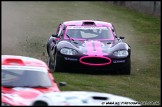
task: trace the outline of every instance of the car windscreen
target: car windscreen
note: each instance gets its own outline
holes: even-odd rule
[[[69,38],[78,39],[114,39],[113,34],[110,29],[111,28],[103,27],[88,27],[90,26],[86,27],[84,27],[80,26],[82,27],[76,26],[68,26],[66,32],[67,35],[71,37]],[[65,39],[67,38],[65,34]]]
[[[47,72],[43,72],[34,70],[29,70],[25,69],[27,70],[17,69],[2,69],[1,74],[1,84],[2,86],[11,87],[39,87],[37,88],[42,87],[48,87],[52,86],[52,84]]]

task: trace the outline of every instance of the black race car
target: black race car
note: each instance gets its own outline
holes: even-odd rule
[[[48,66],[55,71],[64,71],[73,70],[77,72],[79,70],[83,70],[88,72],[88,70],[94,70],[94,72],[106,71],[107,72],[114,72],[122,74],[130,74],[131,70],[131,50],[130,46],[126,43],[121,40],[125,38],[123,37],[118,37],[116,33],[115,28],[112,23],[102,21],[90,20],[76,20],[72,21],[66,21],[60,24],[59,25],[56,34],[52,34],[47,43],[48,62]]]

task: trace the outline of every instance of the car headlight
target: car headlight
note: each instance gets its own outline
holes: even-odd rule
[[[126,50],[117,50],[119,51],[115,51],[113,54],[114,56],[121,57],[127,57],[128,55],[128,51]]]
[[[76,55],[77,53],[77,51],[73,49],[67,48],[62,48],[60,51],[61,54],[68,55]]]
[[[1,101],[1,106],[10,106],[12,105],[2,102]]]

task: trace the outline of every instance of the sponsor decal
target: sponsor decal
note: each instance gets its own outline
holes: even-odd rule
[[[69,26],[66,28],[71,29],[104,29],[102,30],[106,29],[105,30],[109,28],[105,27],[101,27],[89,26]]]
[[[65,60],[74,61],[78,61],[78,59],[76,58],[72,58],[64,57]]]
[[[114,60],[113,63],[125,63],[125,60]]]

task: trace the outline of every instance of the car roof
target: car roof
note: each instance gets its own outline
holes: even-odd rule
[[[83,26],[90,25],[99,26],[97,27],[103,26],[112,27],[112,24],[109,22],[102,21],[92,20],[75,20],[71,21],[66,21],[62,23],[66,25],[64,26]]]
[[[1,55],[1,65],[5,65],[20,66],[25,66],[38,67],[42,67],[48,69],[48,67],[45,62],[42,61],[38,59],[30,57],[25,56],[11,55]]]

